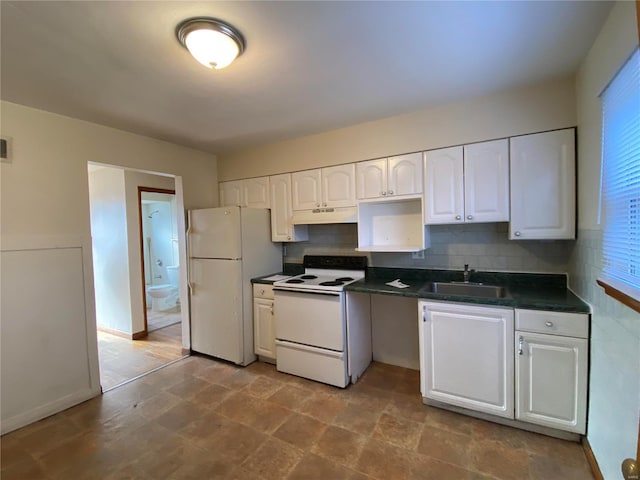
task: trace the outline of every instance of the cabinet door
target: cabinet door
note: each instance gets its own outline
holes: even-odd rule
[[[513,334],[513,309],[470,306],[466,305],[430,302],[420,302],[423,318],[420,322],[421,358],[421,387],[423,397],[458,406],[507,418],[514,418],[513,403]]]
[[[356,205],[355,181],[355,164],[349,164],[332,167],[322,168],[322,207],[348,207]]]
[[[492,222],[509,221],[509,152],[507,139],[478,143],[464,146],[464,188],[465,222]]]
[[[387,186],[387,159],[379,159],[356,163],[356,187],[358,199],[365,199],[376,198],[386,196]]]
[[[575,239],[575,129],[566,129],[510,138],[511,215],[510,239]]]
[[[241,180],[234,181],[222,182],[219,185],[220,206],[247,206],[244,204],[243,187],[243,181]]]
[[[408,154],[399,156],[389,157],[388,162],[388,177],[387,196],[405,195],[422,193],[422,176],[423,178],[422,152]]]
[[[292,173],[292,204],[293,210],[312,210],[321,206],[321,169],[304,171]]]
[[[247,207],[256,208],[270,208],[269,191],[269,177],[260,177],[256,178],[247,179],[243,181],[245,203]]]
[[[291,196],[291,174],[283,174],[269,177],[271,214],[271,223],[272,241],[276,242],[299,241],[303,241],[308,239],[308,229],[306,225],[292,225],[291,220],[292,215]]]
[[[584,339],[524,332],[516,332],[516,410],[516,418],[523,421],[582,434],[585,433],[586,418],[588,341]]]
[[[254,332],[255,354],[274,360],[276,359],[275,340],[275,329],[273,315],[273,301],[268,299],[254,298]]]
[[[425,224],[450,224],[464,221],[463,163],[463,148],[460,146],[424,152],[425,171],[424,193],[425,205]]]
[[[270,176],[271,204],[271,219],[272,241],[276,242],[283,241],[292,241],[292,232],[291,217],[292,213],[291,206],[291,178],[290,174]]]

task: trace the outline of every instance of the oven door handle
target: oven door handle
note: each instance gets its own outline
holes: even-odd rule
[[[283,288],[279,287],[273,287],[273,291],[289,292],[307,294],[315,295],[336,296],[340,296],[341,291],[315,291],[304,289]]]

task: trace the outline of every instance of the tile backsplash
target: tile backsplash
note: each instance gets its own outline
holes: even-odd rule
[[[449,269],[460,270],[466,264],[476,270],[496,271],[550,273],[567,273],[569,260],[576,241],[513,241],[508,239],[508,223],[490,223],[488,224],[436,225],[429,227],[431,236],[431,248],[425,250],[425,259],[412,259],[410,253],[368,253],[369,266],[388,267]],[[304,254],[354,255],[357,244],[357,224],[325,224],[309,226],[309,240],[305,242],[287,243],[285,262],[301,264]]]

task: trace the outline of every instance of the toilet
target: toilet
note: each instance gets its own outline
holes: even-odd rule
[[[160,312],[174,309],[177,305],[179,297],[179,266],[166,266],[168,281],[171,283],[149,286],[146,287],[146,293],[151,299],[151,311]],[[148,301],[146,305],[150,305]]]

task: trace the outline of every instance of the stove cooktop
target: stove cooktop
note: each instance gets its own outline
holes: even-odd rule
[[[360,256],[304,256],[305,273],[286,280],[275,282],[273,286],[279,289],[302,291],[308,290],[327,291],[339,292],[343,290],[344,286],[365,277],[366,257]]]

